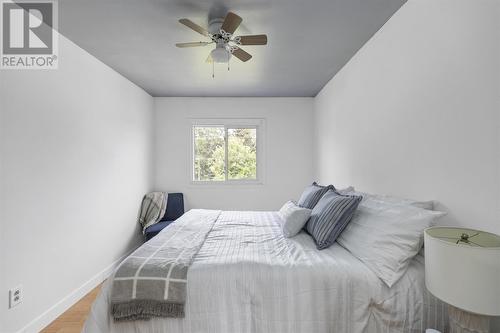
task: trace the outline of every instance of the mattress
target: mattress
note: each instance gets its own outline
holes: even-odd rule
[[[94,303],[83,330],[90,333],[127,332],[344,332],[422,332],[427,328],[433,328],[443,331],[447,323],[446,306],[427,292],[424,283],[424,260],[420,254],[413,259],[406,274],[390,289],[369,269],[360,261],[336,243],[328,249],[318,251],[311,237],[304,232],[290,239],[284,238],[281,231],[277,212],[248,212],[226,211],[220,215],[190,267],[188,273],[186,312],[185,318],[155,318],[147,321],[113,322],[109,309],[112,279],[105,282],[100,294]]]

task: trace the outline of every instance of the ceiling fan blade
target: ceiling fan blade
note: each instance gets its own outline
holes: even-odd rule
[[[235,48],[232,53],[233,55],[242,61],[245,62],[251,59],[252,57],[252,55],[251,55],[245,51],[239,48]]]
[[[242,45],[266,45],[267,43],[267,35],[263,34],[261,35],[255,35],[239,36],[239,44]]]
[[[201,42],[194,42],[180,43],[176,43],[175,46],[181,48],[192,47],[204,46],[211,43],[209,42],[203,42],[199,41]]]
[[[234,32],[242,22],[242,18],[239,16],[231,12],[228,12],[221,27],[221,30],[223,30],[228,33],[233,34]]]
[[[208,36],[208,31],[202,27],[198,25],[190,20],[185,18],[179,20],[180,23],[203,35],[206,36]]]

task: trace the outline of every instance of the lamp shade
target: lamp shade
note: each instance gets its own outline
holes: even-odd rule
[[[469,312],[482,315],[496,316],[500,315],[500,236],[490,233],[471,229],[451,227],[432,227],[425,230],[424,235],[425,261],[425,280],[427,289],[435,296],[448,304]]]

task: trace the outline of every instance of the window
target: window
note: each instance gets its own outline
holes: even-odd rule
[[[192,183],[259,183],[261,176],[261,152],[260,143],[261,137],[260,133],[262,120],[241,120],[220,119],[218,120],[202,120],[194,121],[192,127]]]

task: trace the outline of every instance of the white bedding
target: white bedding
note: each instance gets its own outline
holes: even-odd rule
[[[189,269],[187,290],[186,317],[182,319],[156,318],[152,320],[114,323],[110,315],[109,306],[112,278],[107,281],[93,306],[83,331],[90,333],[127,332],[274,332],[422,332],[427,328],[444,329],[447,319],[445,306],[426,292],[424,282],[423,257],[418,256],[412,261],[406,274],[390,289],[360,261],[336,243],[326,250],[318,251],[311,237],[303,232],[293,238],[284,238],[279,225],[277,212],[238,212],[226,211],[221,214]]]

